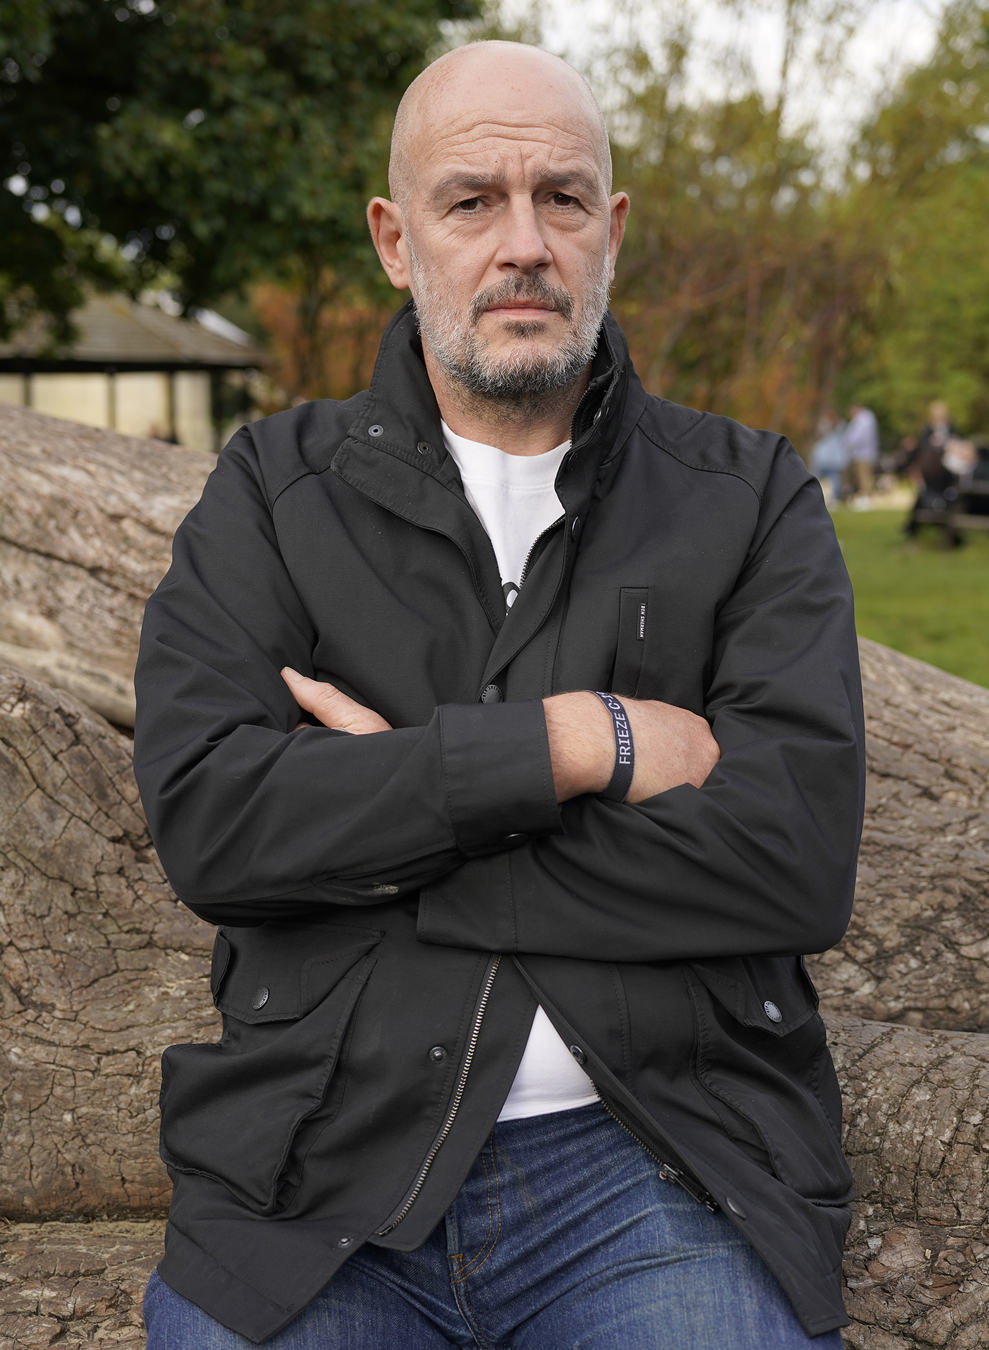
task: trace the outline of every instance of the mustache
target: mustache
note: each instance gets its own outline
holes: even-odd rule
[[[510,278],[475,295],[470,306],[470,320],[472,325],[476,325],[482,315],[493,306],[513,300],[523,299],[543,302],[553,307],[567,321],[572,320],[574,309],[573,299],[568,291],[550,286],[538,273]]]

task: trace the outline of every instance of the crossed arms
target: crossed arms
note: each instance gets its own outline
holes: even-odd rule
[[[662,701],[624,699],[636,749],[635,775],[626,800],[633,805],[684,783],[700,788],[721,756],[706,719]],[[602,792],[610,780],[615,759],[610,717],[595,695],[580,690],[543,699],[556,799],[561,803],[582,794]],[[281,673],[299,706],[330,728],[358,735],[393,730],[386,719],[348,697],[329,683],[312,680],[287,667]]]
[[[396,679],[394,640],[373,624],[354,606],[343,621],[337,577],[354,564],[350,552],[323,562],[324,536],[309,538],[310,520],[327,510],[323,483],[306,477],[279,498],[277,528],[249,430],[235,437],[175,542],[172,569],[148,605],[139,666],[135,768],[155,843],[177,896],[209,922],[239,924],[316,914],[326,905],[371,906],[417,894],[420,940],[461,946],[634,962],[729,954],[818,952],[840,938],[850,910],[862,795],[861,705],[850,594],[820,492],[797,464],[787,470],[712,618],[677,643],[703,696],[703,717],[663,702],[628,700],[638,762],[630,799],[620,806],[597,797],[612,775],[614,747],[609,715],[592,693],[484,705],[471,701],[470,675],[459,693],[436,696],[428,679]],[[354,664],[340,679],[384,712],[382,717],[315,679],[290,688],[280,670],[333,671]],[[300,705],[322,723],[294,731]]]

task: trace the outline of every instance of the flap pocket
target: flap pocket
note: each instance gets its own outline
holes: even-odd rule
[[[220,930],[215,940],[210,983],[216,1008],[250,1025],[300,1019],[320,1003],[354,964],[376,946],[382,935],[379,931],[334,924],[272,923],[248,929]]]
[[[817,1012],[817,995],[799,957],[759,957],[718,958],[690,963],[686,975],[694,1005],[697,1030],[694,1069],[697,1084],[708,1094],[731,1137],[759,1144],[765,1151],[778,1179],[804,1197],[825,1204],[845,1204],[849,1200],[851,1177],[840,1147],[841,1103],[837,1082],[827,1049],[825,1027]]]
[[[224,1036],[218,1043],[170,1046],[162,1057],[161,1120],[161,1156],[169,1167],[214,1178],[257,1214],[274,1214],[286,1203],[293,1189],[293,1150],[301,1127],[318,1113],[329,1122],[342,1096],[329,1090],[345,1040],[376,960],[371,953],[383,934],[342,925],[270,923],[254,928],[225,930],[217,935],[211,979],[216,1006],[224,1012]]]
[[[781,1037],[799,1028],[817,1012],[818,996],[804,966],[803,958],[754,956],[713,958],[689,963],[691,968],[721,1005],[741,1024]]]

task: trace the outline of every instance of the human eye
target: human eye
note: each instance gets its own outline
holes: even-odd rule
[[[473,197],[457,202],[455,209],[460,212],[467,214],[473,214],[478,212],[481,206],[481,198],[477,197]]]
[[[554,206],[566,208],[579,206],[578,198],[561,192],[554,192],[551,199]]]

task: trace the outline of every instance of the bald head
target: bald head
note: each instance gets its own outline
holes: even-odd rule
[[[513,126],[540,124],[555,130],[564,122],[571,137],[585,141],[596,160],[606,192],[611,190],[610,146],[603,116],[587,83],[567,62],[545,51],[522,43],[490,41],[474,43],[445,54],[420,74],[405,93],[396,116],[391,145],[389,182],[392,198],[405,212],[416,180],[418,168],[438,140],[448,135],[459,138]]]
[[[380,260],[394,287],[412,290],[427,371],[444,416],[463,416],[460,426],[493,433],[494,423],[507,418],[513,426],[546,425],[565,432],[587,379],[603,321],[629,203],[626,193],[612,193],[609,142],[601,113],[585,81],[565,62],[536,48],[516,43],[484,42],[453,51],[432,64],[409,88],[395,121],[390,168],[391,200],[375,196],[368,205],[368,225]]]

